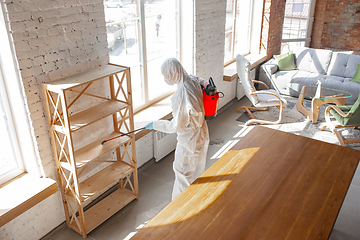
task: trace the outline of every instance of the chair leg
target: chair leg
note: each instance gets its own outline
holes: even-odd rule
[[[246,111],[252,119],[256,119],[254,115],[252,113],[249,108],[246,107],[245,109]]]
[[[333,131],[332,129],[333,135],[334,133],[337,138],[339,142],[340,147],[341,146],[345,146],[346,143],[360,143],[360,139],[351,139],[345,140],[337,130],[338,127],[343,127],[339,125],[335,126],[334,125]],[[356,128],[354,129],[358,128],[358,126],[353,128]]]
[[[245,109],[246,111],[252,119],[256,119],[252,112],[251,113],[250,109],[253,110],[260,111],[264,111],[268,110],[269,107],[262,108],[250,107],[246,106],[242,106],[238,108],[237,108],[236,112],[238,112],[242,109]]]
[[[248,120],[245,124],[245,126],[247,126],[253,123],[268,124],[274,125],[278,124],[282,121],[283,111],[283,104],[280,100],[280,106],[276,106],[279,110],[279,117],[277,121],[268,121],[256,119],[252,119]],[[267,109],[269,108],[268,106]]]
[[[259,108],[248,106],[242,106],[238,108],[237,107],[236,112],[238,112],[242,109],[249,109],[259,111],[264,111],[268,110],[269,107]]]
[[[343,139],[341,135],[337,130],[335,127],[332,131],[334,135],[335,133],[335,135],[337,138],[339,142],[340,147],[341,146],[345,146],[344,140]]]
[[[326,124],[327,126],[325,126],[321,129],[322,131],[326,129],[326,127],[328,127],[331,131],[337,138],[339,142],[339,145],[344,146],[344,141],[341,135],[337,130],[336,127],[339,127],[339,125],[334,125],[331,120],[330,118],[330,114],[331,106],[330,106],[326,108],[325,112],[325,116]]]

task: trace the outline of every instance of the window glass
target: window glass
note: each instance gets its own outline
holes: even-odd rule
[[[291,50],[293,46],[294,47],[305,47],[305,41],[301,41],[297,42],[282,42],[281,45],[281,52],[287,52]]]
[[[0,140],[0,184],[1,184],[9,180],[15,176],[23,172],[22,164],[15,154],[14,145],[11,127],[12,122],[11,121],[11,116],[5,112],[5,101],[3,101],[4,94],[1,94],[1,90],[5,90],[0,88],[0,133],[1,131]]]
[[[42,174],[37,163],[36,152],[34,145],[28,120],[28,113],[25,108],[24,97],[21,91],[21,83],[16,66],[16,59],[11,48],[8,24],[9,22],[6,14],[3,13],[2,8],[0,8],[0,31],[1,35],[0,40],[1,49],[0,60],[0,185],[25,172],[40,177]]]
[[[140,47],[138,23],[139,20],[137,12],[137,6],[136,1],[127,0],[123,0],[121,6],[115,4],[117,0],[110,1],[104,1],[105,20],[106,22],[108,46],[110,58],[110,62],[121,65],[130,67],[131,71],[132,89],[134,94],[133,97],[133,103],[135,107],[145,103],[144,94],[141,87],[142,87],[140,69]]]
[[[287,0],[286,3],[285,10],[285,14],[283,26],[283,39],[293,39],[304,38],[306,37],[307,21],[309,14],[309,12],[310,0]]]
[[[244,55],[250,53],[250,49],[251,35],[253,11],[252,9],[253,5],[253,0],[227,0],[226,9],[225,39],[224,59],[225,63],[232,62],[238,53]]]
[[[225,59],[224,57],[225,62],[229,61],[233,59],[233,43],[234,27],[234,23],[235,17],[234,13],[235,5],[234,7],[235,1],[233,0],[227,0],[226,7],[226,14],[225,33],[225,51],[224,49]]]
[[[309,28],[309,21],[311,5],[311,0],[286,0],[284,20],[283,25],[282,38],[282,42],[289,42],[290,45],[297,45],[295,46],[307,45],[310,37],[307,37]]]
[[[176,57],[176,31],[175,4],[174,0],[161,0],[153,1],[151,4],[145,5],[146,36],[147,62],[148,60],[147,70],[147,74],[149,90],[149,100],[152,100],[166,93],[174,90],[174,86],[170,86],[164,82],[164,79],[161,73],[161,65],[166,58],[171,57]],[[155,3],[157,7],[154,7]]]
[[[173,92],[175,86],[170,86],[165,83],[161,74],[160,67],[165,58],[170,57],[177,57],[178,49],[177,49],[179,37],[177,33],[176,0],[149,0],[142,2],[134,0],[122,0],[122,7],[113,3],[110,7],[110,0],[104,2],[105,15],[107,28],[107,33],[110,62],[117,64],[128,66],[131,68],[131,73],[133,97],[134,108],[139,109],[143,108],[151,104],[153,100],[160,98]]]
[[[237,7],[236,24],[235,45],[235,53],[239,53],[244,55],[250,53],[251,30],[251,26],[252,10],[253,1],[245,0],[238,0]]]

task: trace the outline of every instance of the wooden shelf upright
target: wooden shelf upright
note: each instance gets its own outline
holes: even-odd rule
[[[138,198],[138,185],[137,166],[135,146],[135,137],[133,133],[107,142],[102,145],[103,141],[134,130],[132,98],[131,90],[130,67],[109,64],[104,66],[47,83],[42,85],[45,98],[46,109],[61,194],[68,227],[73,229],[84,237],[107,219],[133,200]],[[81,134],[79,129],[88,128],[94,123],[105,118],[111,119],[113,126],[113,131],[105,134],[98,139],[77,150],[74,145],[74,134]],[[94,168],[90,163],[105,163],[109,165],[87,178],[83,176],[85,168]],[[108,89],[107,94],[94,94],[89,91],[91,85],[98,81],[102,81],[104,87]],[[83,100],[85,96],[96,100],[95,106],[79,111],[85,104]],[[116,159],[108,160],[98,159],[113,151]],[[109,194],[102,194],[111,188],[116,190]],[[72,111],[73,106],[77,106],[78,110]],[[109,126],[104,126],[104,133]],[[90,128],[87,132],[92,132]],[[115,187],[118,182],[119,186]]]

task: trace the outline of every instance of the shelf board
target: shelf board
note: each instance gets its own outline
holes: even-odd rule
[[[112,64],[110,64],[101,67],[82,72],[78,73],[74,75],[57,80],[53,81],[49,83],[45,84],[47,89],[47,90],[58,93],[64,90],[70,89],[92,81],[111,76],[120,72],[124,71],[128,69],[127,67],[120,66]]]
[[[117,161],[95,174],[85,180],[79,184],[80,191],[82,202],[85,202],[96,196],[102,191],[106,189],[133,171],[134,171],[134,167],[126,163],[121,161]],[[75,202],[70,190],[66,195],[73,201]]]
[[[112,132],[112,133],[100,139],[95,141],[84,147],[74,152],[74,158],[76,162],[76,168],[81,168],[85,166],[99,157],[113,150],[131,140],[131,138],[127,136],[123,136],[107,142],[102,145],[102,141],[116,137],[121,134],[118,132]],[[60,161],[62,167],[71,172],[71,165],[63,157]]]
[[[83,111],[75,114],[69,117],[70,127],[71,131],[75,131],[103,118],[104,118],[113,114],[120,110],[130,106],[126,103],[115,100],[110,100]],[[55,124],[58,125],[54,128],[59,131],[59,122]]]
[[[130,191],[126,189],[118,189],[86,211],[84,213],[85,217],[86,233],[87,234],[93,230],[98,226],[105,221],[110,217],[132,201],[138,197]],[[81,234],[81,233],[75,221],[74,221],[71,226],[72,229]]]

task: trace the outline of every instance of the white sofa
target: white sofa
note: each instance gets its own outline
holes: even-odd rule
[[[259,72],[259,80],[263,81],[270,87],[285,95],[293,95],[286,86],[288,83],[298,83],[317,86],[317,80],[321,81],[323,87],[347,91],[353,95],[346,100],[346,104],[353,104],[357,99],[360,93],[360,83],[350,81],[354,75],[360,61],[360,55],[347,54],[323,49],[316,49],[304,47],[291,48],[294,54],[295,61],[297,68],[296,70],[282,71],[278,71],[278,67],[274,58],[271,59],[262,65]]]

